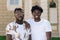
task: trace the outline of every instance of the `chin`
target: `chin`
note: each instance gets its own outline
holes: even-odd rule
[[[35,17],[35,19],[38,19],[40,17]]]
[[[21,17],[16,19],[20,21],[24,19]]]
[[[22,18],[18,18],[18,20],[22,20]]]
[[[37,18],[33,18],[35,19],[39,19],[38,16]]]
[[[19,19],[20,21],[24,19],[21,19],[23,18]]]
[[[20,22],[22,19],[19,19]]]

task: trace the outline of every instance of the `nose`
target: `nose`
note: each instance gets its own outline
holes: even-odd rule
[[[23,15],[21,14],[19,14],[18,17],[23,17]]]
[[[39,15],[39,11],[38,11],[33,12],[37,15],[38,13]]]
[[[34,15],[40,15],[37,11]]]

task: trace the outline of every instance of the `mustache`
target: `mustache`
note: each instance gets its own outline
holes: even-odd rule
[[[18,15],[22,17],[25,15]]]
[[[21,17],[23,20],[24,18],[24,16],[18,16]]]

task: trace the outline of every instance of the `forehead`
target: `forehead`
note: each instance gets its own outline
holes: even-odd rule
[[[19,13],[20,14],[25,12],[18,10],[17,10],[13,13]]]
[[[35,12],[40,12],[42,11],[36,10],[32,11]]]
[[[14,14],[15,13],[19,12],[24,13],[24,10],[14,10]]]
[[[17,10],[14,12],[22,12],[24,11]]]
[[[35,10],[33,11],[41,11],[37,9]]]

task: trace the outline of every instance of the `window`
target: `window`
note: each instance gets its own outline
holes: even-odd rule
[[[19,4],[19,0],[15,0],[15,4],[19,5],[17,4]]]
[[[18,7],[18,8],[22,8],[22,0],[7,0],[7,8],[10,12],[10,10],[13,11],[11,10],[15,11],[13,10]]]
[[[14,0],[10,0],[10,3],[11,5],[14,4]]]
[[[19,4],[19,0],[10,0],[10,5],[18,5]]]

